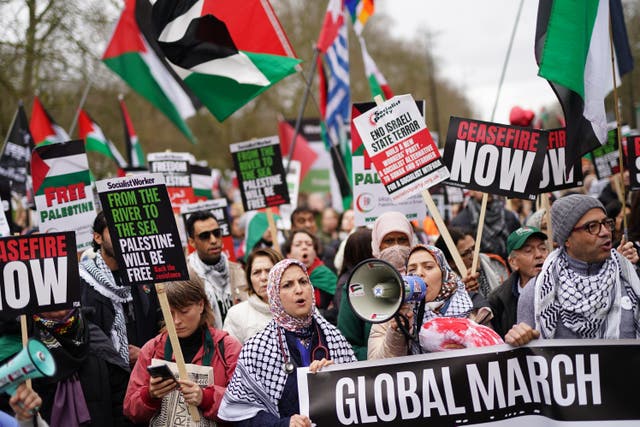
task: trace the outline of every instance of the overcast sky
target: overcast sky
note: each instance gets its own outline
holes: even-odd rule
[[[521,0],[379,0],[375,3],[377,9],[392,17],[396,25],[390,30],[390,34],[410,38],[420,36],[422,28],[429,29],[433,35],[434,50],[439,74],[453,82],[465,92],[477,113],[476,119],[490,120],[501,72],[519,5]],[[538,112],[541,106],[557,104],[557,99],[546,81],[538,76],[533,50],[538,0],[525,0],[494,121],[508,123],[509,110],[515,105]]]

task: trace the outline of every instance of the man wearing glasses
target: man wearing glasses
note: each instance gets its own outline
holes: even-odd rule
[[[214,312],[215,329],[222,329],[223,323],[229,309],[233,304],[229,262],[223,251],[222,232],[217,221],[210,211],[194,212],[186,221],[189,242],[196,250],[188,256],[188,264],[204,282],[206,292]]]
[[[521,345],[538,336],[545,338],[604,338],[609,339],[640,338],[640,279],[634,265],[638,260],[638,254],[632,244],[623,242],[615,251],[612,247],[612,231],[615,224],[613,219],[607,218],[604,206],[597,199],[584,195],[570,195],[557,200],[552,206],[551,215],[553,239],[560,246],[548,256],[540,273],[524,289],[518,302],[518,320],[523,323],[514,326],[506,335],[505,341],[512,344]]]

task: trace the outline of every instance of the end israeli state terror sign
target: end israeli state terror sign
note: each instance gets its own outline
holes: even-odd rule
[[[627,144],[628,154],[627,158],[628,162],[628,168],[630,176],[630,186],[631,190],[640,190],[640,135],[627,136]]]
[[[546,131],[462,118],[451,117],[443,157],[450,174],[447,184],[507,197],[534,200],[539,190],[548,138]]]
[[[147,174],[97,181],[96,185],[105,214],[116,258],[123,271],[123,277],[128,284],[148,284],[169,281],[188,280],[189,276],[185,258],[170,201],[164,181],[164,177],[159,174]]]
[[[230,149],[233,158],[234,166],[238,178],[241,195],[245,211],[256,210],[269,207],[274,207],[284,204],[288,204],[290,200],[278,137],[274,136],[250,141],[231,144]]]
[[[79,275],[75,232],[70,232],[38,234],[29,236],[19,236],[0,238],[0,312],[4,315],[19,315],[66,309],[80,306],[80,298]]]
[[[403,200],[446,179],[448,172],[442,161],[438,150],[411,95],[399,95],[357,117],[353,121],[356,130],[362,140],[383,185],[394,202]]]

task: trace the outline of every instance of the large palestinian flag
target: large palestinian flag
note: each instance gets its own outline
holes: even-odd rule
[[[295,67],[300,61],[294,57],[286,36],[268,2],[263,0],[244,0],[241,8],[236,0],[222,0],[207,2],[200,0],[157,0],[153,4],[148,0],[127,0],[113,36],[103,56],[105,64],[124,79],[131,87],[151,102],[165,114],[191,139],[191,134],[183,119],[192,115],[202,103],[221,121],[275,83],[295,71]]]
[[[88,162],[83,140],[76,140],[66,142],[39,146],[34,149],[31,160],[31,168],[34,192],[40,232],[45,233],[57,231],[75,231],[78,252],[90,247],[93,237],[92,226],[96,215]]]

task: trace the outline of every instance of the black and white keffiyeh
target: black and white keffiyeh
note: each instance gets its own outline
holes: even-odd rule
[[[564,249],[556,249],[548,257],[535,283],[535,310],[536,327],[544,338],[554,338],[558,324],[562,324],[582,338],[596,338],[617,339],[620,335],[621,311],[621,291],[623,283],[632,303],[636,329],[636,337],[640,338],[638,323],[640,319],[640,309],[638,305],[638,297],[640,289],[640,281],[634,271],[629,272],[626,260],[613,249],[597,274],[588,276],[582,275],[570,268],[567,254]]]
[[[221,253],[220,260],[214,265],[209,265],[204,263],[198,256],[197,252],[193,252],[188,258],[188,263],[204,282],[205,290],[211,305],[214,312],[214,325],[216,329],[222,329],[224,320],[221,309],[226,313],[233,304],[229,275],[228,261],[225,255]]]
[[[110,269],[106,264],[103,259],[99,250],[93,258],[87,258],[81,262],[79,270],[81,278],[98,293],[111,300],[115,313],[115,318],[110,333],[110,337],[116,351],[128,366],[129,362],[129,356],[127,330],[123,304],[132,301],[131,286],[118,286]]]
[[[264,330],[247,341],[242,348],[234,374],[228,386],[218,413],[219,418],[231,422],[235,422],[251,418],[261,411],[265,411],[279,418],[278,403],[283,394],[288,375],[283,369],[286,355],[287,361],[291,359],[289,350],[286,344],[281,349],[277,328],[281,328],[280,332],[283,337],[286,332],[272,320]],[[337,329],[316,312],[313,317],[326,339],[331,359],[337,364],[357,361],[351,346]]]

